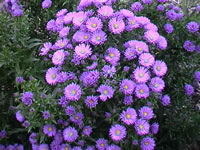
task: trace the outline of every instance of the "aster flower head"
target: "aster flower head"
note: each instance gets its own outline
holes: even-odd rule
[[[57,18],[65,15],[68,11],[67,9],[63,9],[59,10],[56,14],[56,16]]]
[[[135,83],[131,80],[127,79],[123,79],[121,83],[120,84],[120,91],[126,95],[128,95],[132,94],[135,88]]]
[[[167,24],[164,25],[164,30],[169,34],[173,32],[174,30],[174,29],[172,25],[172,24],[167,23]]]
[[[49,148],[48,144],[41,144],[38,146],[38,150],[49,150]]]
[[[132,11],[135,12],[139,12],[143,10],[144,9],[142,4],[139,2],[134,2],[131,6]]]
[[[86,12],[81,11],[81,12],[74,13],[73,16],[73,22],[74,26],[79,27],[86,21],[87,17],[85,13]]]
[[[166,38],[162,36],[159,36],[157,42],[156,41],[157,47],[161,50],[165,50],[166,49],[168,44]]]
[[[56,127],[53,125],[48,124],[44,125],[43,129],[43,133],[50,137],[53,136],[57,135],[56,134]]]
[[[111,64],[111,65],[116,66],[118,62],[120,59],[120,53],[118,49],[114,48],[108,48],[106,52],[107,52],[107,55],[105,55],[105,60]]]
[[[66,36],[69,34],[70,28],[68,27],[64,27],[59,31],[59,36],[62,38],[68,37]]]
[[[168,10],[166,13],[166,17],[171,21],[175,21],[177,17],[177,13],[173,10]]]
[[[186,26],[186,28],[190,33],[194,33],[198,31],[200,26],[199,25],[197,22],[191,21],[193,22],[189,22]]]
[[[110,19],[109,23],[108,27],[109,25],[109,30],[114,34],[119,34],[123,32],[125,28],[125,24],[123,20],[119,18],[113,17],[115,18]]]
[[[73,17],[74,17],[76,13],[74,12],[70,12],[66,14],[63,19],[64,23],[65,24],[69,24],[73,21]]]
[[[165,10],[165,6],[160,4],[157,6],[157,11],[162,12]]]
[[[151,79],[150,83],[150,87],[152,91],[158,93],[158,92],[162,92],[162,90],[163,90],[165,86],[165,82],[159,77],[155,77]]]
[[[153,134],[157,134],[159,130],[159,124],[157,123],[153,123],[151,126],[151,131]]]
[[[68,144],[64,144],[60,145],[60,150],[71,150],[71,146]]]
[[[168,0],[157,0],[158,3],[164,3],[168,2]]]
[[[57,83],[58,77],[58,68],[54,67],[50,68],[49,68],[46,73],[45,78],[47,83],[51,85],[55,85]]]
[[[50,114],[49,111],[43,111],[42,114],[44,119],[46,120],[52,116]]]
[[[134,17],[134,16],[133,12],[127,9],[121,9],[120,12],[123,16],[127,18]]]
[[[158,32],[157,32],[150,30],[148,32],[147,30],[144,34],[144,37],[147,41],[148,42],[152,44],[155,44],[157,41],[159,37],[159,36]]]
[[[120,117],[121,121],[127,125],[133,125],[135,122],[137,118],[137,114],[135,110],[136,109],[131,108],[127,108],[127,109],[123,111],[120,115]]]
[[[86,136],[90,136],[91,132],[92,134],[92,130],[91,126],[87,125],[89,126],[85,126],[82,131],[82,133]]]
[[[87,72],[83,72],[80,77],[80,81],[82,81],[84,86],[87,87],[89,87],[90,85],[90,87],[95,85],[98,81],[100,77],[100,75],[99,71],[95,70],[92,71]]]
[[[78,101],[80,99],[82,92],[81,87],[78,85],[74,83],[69,84],[66,88],[65,86],[64,92],[65,96],[68,100],[74,101]]]
[[[65,59],[65,54],[64,50],[59,50],[57,51],[53,54],[52,61],[54,65],[62,65],[64,63]]]
[[[123,104],[126,105],[131,105],[133,102],[133,96],[129,95],[125,95],[123,100]]]
[[[86,22],[86,25],[87,29],[91,32],[93,32],[97,30],[101,30],[103,26],[102,22],[99,18],[95,17],[91,17],[93,18],[89,18]]]
[[[154,64],[155,60],[154,56],[149,53],[144,53],[140,55],[139,58],[139,64],[145,67],[150,67]]]
[[[85,100],[85,103],[87,107],[91,108],[95,108],[98,103],[98,97],[96,96],[87,96]]]
[[[185,88],[185,94],[189,96],[192,96],[190,95],[194,94],[194,87],[193,86],[189,84],[185,84],[184,90]]]
[[[140,55],[141,54],[144,52],[149,52],[149,48],[147,44],[145,42],[141,41],[136,41],[134,46],[133,47],[135,50],[136,54]]]
[[[56,49],[62,49],[66,48],[68,43],[69,43],[69,40],[67,39],[61,39],[57,41],[56,41],[55,45]]]
[[[141,136],[141,135],[145,135],[149,133],[150,127],[149,123],[145,120],[141,119],[137,119],[139,120],[136,120],[134,127],[136,131],[137,134]]]
[[[134,48],[127,48],[124,53],[126,59],[131,60],[136,58],[137,57],[136,52]]]
[[[80,59],[85,59],[89,57],[92,53],[92,51],[89,45],[83,44],[79,44],[79,45],[75,47],[75,55]]]
[[[66,107],[65,111],[66,115],[71,116],[75,114],[76,112],[75,107],[70,105]]]
[[[149,97],[149,89],[147,85],[145,84],[138,84],[137,86],[136,84],[135,93],[136,97],[140,99],[142,98],[146,98]]]
[[[143,119],[148,120],[152,119],[154,115],[153,110],[149,107],[145,106],[139,109],[139,116]]]
[[[50,8],[52,4],[52,1],[50,0],[44,0],[42,3],[42,8],[45,9]]]
[[[161,102],[163,106],[166,106],[170,104],[171,103],[171,99],[168,95],[164,95],[161,99]]]
[[[133,74],[134,78],[135,79],[137,83],[146,83],[150,78],[150,74],[148,70],[149,69],[147,69],[143,67],[138,67],[134,70]]]
[[[129,24],[125,27],[126,31],[131,31],[140,27],[139,23],[137,22],[136,17],[130,17],[128,18],[127,19],[127,24]]]
[[[24,104],[28,106],[31,106],[34,99],[33,98],[33,93],[28,91],[29,92],[24,92],[22,95],[21,99]]]
[[[158,27],[154,24],[152,23],[148,23],[150,24],[146,24],[144,27],[144,28],[146,31],[151,30],[157,32],[158,31]]]
[[[75,33],[72,38],[73,42],[85,43],[84,42],[86,43],[89,42],[89,41],[91,37],[91,33],[84,31],[80,31],[80,30],[76,32]]]
[[[184,43],[183,47],[186,51],[191,52],[195,51],[196,47],[194,43],[192,41],[188,40],[187,39]]]
[[[152,0],[142,0],[143,3],[147,5],[148,5],[152,4]]]
[[[107,42],[107,36],[105,32],[100,30],[101,31],[95,31],[92,35],[90,41],[91,44],[96,45],[102,45],[106,40]]]
[[[119,141],[123,140],[126,136],[127,132],[126,133],[126,128],[124,126],[117,124],[114,125],[110,128],[109,133],[110,136],[113,141]]]
[[[16,77],[16,82],[19,83],[23,83],[24,82],[24,78],[22,77]]]
[[[103,138],[101,138],[97,140],[96,143],[96,148],[99,150],[105,150],[108,145],[108,141]]]
[[[155,146],[155,142],[153,138],[149,137],[144,137],[146,138],[143,138],[141,142],[141,147],[140,145],[141,149],[142,150],[154,150]]]
[[[23,115],[22,115],[20,111],[17,111],[16,114],[16,118],[19,122],[23,122],[25,119]]]
[[[78,138],[78,134],[77,130],[73,127],[69,126],[70,127],[65,128],[63,132],[63,136],[65,141],[69,142],[73,142]]]
[[[95,150],[95,147],[93,146],[89,146],[85,149],[88,150]]]
[[[40,54],[38,54],[42,56],[47,55],[47,53],[51,50],[52,44],[53,43],[47,42],[45,43],[44,43],[42,48],[40,50]]]
[[[137,22],[139,23],[140,27],[142,27],[150,23],[151,23],[150,19],[146,18],[148,17],[141,16],[139,17],[135,17]]]
[[[103,74],[103,75],[106,79],[108,77],[113,77],[116,71],[116,68],[114,66],[106,65],[102,68]]]
[[[104,19],[105,17],[105,19],[111,17],[112,16],[114,11],[113,11],[112,7],[108,6],[103,6],[99,8],[98,11],[98,15],[102,18]]]
[[[167,66],[165,62],[158,60],[156,60],[153,66],[153,71],[155,75],[160,76],[164,76],[167,72]]]
[[[114,90],[111,86],[107,85],[100,85],[98,89],[97,88],[97,92],[100,92],[102,94],[99,96],[101,101],[106,101],[107,99],[111,99],[112,98],[114,94]]]
[[[200,71],[196,71],[194,74],[194,77],[196,81],[200,82]]]
[[[78,125],[81,124],[84,117],[83,113],[79,112],[75,113],[75,114],[70,116],[70,120],[74,123]]]
[[[122,149],[118,146],[114,144],[112,144],[108,146],[107,145],[106,150],[120,150]]]

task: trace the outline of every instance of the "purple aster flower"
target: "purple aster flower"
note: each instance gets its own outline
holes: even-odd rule
[[[134,48],[128,48],[126,49],[124,54],[126,59],[131,60],[137,57],[136,52]]]
[[[127,18],[127,24],[129,24],[125,27],[126,29],[126,31],[131,31],[140,27],[140,26],[135,17],[129,17],[131,18]]]
[[[89,57],[92,53],[92,51],[89,45],[81,44],[79,44],[79,45],[75,47],[75,56],[79,58],[81,61],[81,59],[85,59]]]
[[[95,147],[93,146],[89,146],[85,149],[88,150],[95,150]]]
[[[135,88],[135,83],[131,80],[125,79],[124,78],[120,84],[120,91],[126,95],[128,95],[132,94]]]
[[[171,100],[169,96],[168,95],[164,95],[161,99],[161,102],[163,106],[166,106],[170,104]]]
[[[50,51],[48,50],[51,50],[52,44],[49,42],[47,42],[43,44],[43,48],[40,49],[40,54],[38,54],[42,56],[46,55],[48,55],[46,54]]]
[[[60,144],[57,140],[53,140],[50,145],[51,150],[60,150],[60,145],[58,144]]]
[[[91,32],[93,32],[97,30],[101,30],[103,26],[103,25],[100,19],[96,17],[91,17],[93,18],[89,18],[86,23],[86,25],[87,29]]]
[[[137,83],[146,83],[150,78],[150,74],[148,70],[149,69],[147,69],[143,67],[138,67],[134,70],[133,74],[134,78],[135,79]]]
[[[22,95],[21,99],[24,104],[28,106],[31,106],[32,104],[33,99],[34,101],[33,97],[33,93],[31,92],[24,92]]]
[[[161,50],[165,50],[166,49],[168,44],[166,38],[162,36],[159,36],[156,44],[157,44],[157,47]]]
[[[135,92],[135,96],[140,99],[143,98],[145,98],[145,100],[148,96],[149,98],[149,89],[147,85],[145,84],[138,84],[137,86],[136,84]]]
[[[97,68],[96,67],[98,66],[98,63],[97,62],[93,62],[92,65],[85,67],[89,70],[93,70]]]
[[[85,100],[85,103],[88,108],[95,108],[98,103],[98,97],[96,96],[87,96]]]
[[[106,65],[102,68],[103,74],[103,75],[105,78],[110,77],[112,78],[114,75],[116,71],[116,68],[114,66]]]
[[[25,118],[24,117],[19,110],[18,112],[17,110],[16,114],[16,118],[19,122],[23,122]]]
[[[50,137],[53,136],[57,135],[56,134],[56,127],[53,125],[48,124],[44,125],[43,129],[43,133]]]
[[[108,6],[102,6],[102,7],[98,9],[98,12],[99,16],[103,18],[104,20],[104,18],[108,18],[112,16],[114,11],[113,11],[112,7]]]
[[[67,13],[64,17],[63,22],[64,20],[64,24],[70,24],[72,22],[74,15],[75,17],[75,12],[71,12]]]
[[[64,107],[63,108],[67,106],[69,102],[65,96],[63,96],[59,98],[58,104],[62,106],[60,107]]]
[[[31,133],[31,135],[29,137],[29,142],[32,144],[36,144],[37,142],[37,138],[36,140],[37,134],[35,133]]]
[[[49,146],[46,144],[41,144],[38,146],[38,150],[49,150]]]
[[[160,4],[160,5],[157,6],[157,11],[162,12],[165,10],[165,6]]]
[[[142,139],[140,147],[141,147],[141,150],[154,150],[155,146],[155,142],[153,138],[149,137],[146,137]]]
[[[71,146],[68,144],[63,144],[60,146],[60,150],[71,150]]]
[[[58,73],[58,69],[54,67],[50,68],[49,68],[46,73],[45,78],[48,84],[53,85],[55,85],[57,82],[58,78],[58,74],[56,73]]]
[[[73,36],[73,41],[76,42],[82,42],[80,43],[87,42],[85,43],[89,42],[90,38],[91,38],[91,34],[89,32],[81,31],[77,31]]]
[[[197,22],[191,21],[193,22],[189,22],[186,26],[187,30],[191,33],[194,33],[198,31],[199,29],[199,24]]]
[[[194,77],[196,81],[200,82],[200,71],[196,71],[194,74]]]
[[[98,90],[96,91],[101,93],[100,98],[100,100],[104,102],[105,101],[108,99],[111,99],[112,98],[114,94],[114,90],[111,86],[107,85],[100,85],[98,89],[96,89]]]
[[[157,0],[157,2],[162,3],[168,2],[168,0]]]
[[[139,12],[143,10],[144,9],[142,4],[139,2],[134,2],[131,6],[132,11],[135,12]]]
[[[146,25],[147,24],[151,23],[151,22],[147,17],[139,16],[141,17],[136,17],[136,21],[139,23],[140,27],[142,27]]]
[[[110,19],[109,23],[108,27],[109,25],[109,29],[112,33],[116,34],[119,34],[124,31],[125,27],[125,24],[123,20],[115,17],[115,18]]]
[[[12,13],[12,14],[14,17],[18,17],[23,15],[23,10],[20,8],[15,8]]]
[[[65,28],[61,28],[63,29],[59,31],[59,35],[61,38],[65,38],[69,33],[70,29],[69,27],[63,27]]]
[[[56,41],[55,45],[56,49],[62,49],[67,48],[67,43],[68,45],[69,41],[68,39],[61,39],[57,41]]]
[[[1,130],[0,133],[0,139],[2,139],[6,137],[7,135],[6,131],[5,130]]]
[[[56,14],[56,16],[57,18],[65,15],[68,11],[67,9],[63,9],[59,10]]]
[[[149,123],[145,120],[141,119],[140,119],[136,120],[136,121],[134,126],[137,134],[141,136],[142,135],[148,134],[149,132],[150,127]]]
[[[17,150],[24,150],[24,146],[20,144],[14,144],[16,145],[15,148]]]
[[[57,51],[53,54],[52,61],[54,65],[62,65],[64,63],[65,59],[65,54],[64,50],[59,50]]]
[[[194,43],[189,40],[186,40],[184,43],[183,47],[186,51],[191,52],[195,51],[196,47]]]
[[[144,66],[145,67],[149,67],[153,65],[155,61],[155,60],[154,56],[149,53],[144,53],[140,55],[139,58],[139,64]]]
[[[153,123],[151,126],[151,131],[153,134],[157,134],[159,130],[159,124],[157,123]]]
[[[49,111],[43,111],[42,114],[44,119],[46,120],[52,116],[50,114]]]
[[[45,9],[46,8],[50,8],[52,4],[52,1],[50,0],[44,0],[42,3],[42,8]]]
[[[133,140],[132,143],[133,147],[134,146],[138,145],[138,141],[137,140]]]
[[[142,0],[143,3],[148,5],[152,4],[152,0]]]
[[[134,16],[133,12],[127,9],[121,9],[120,12],[124,17],[129,18],[134,17]]]
[[[78,12],[73,15],[73,22],[74,26],[79,27],[84,23],[87,18],[86,14],[84,13],[86,12],[80,11],[82,12]]]
[[[118,146],[114,144],[112,144],[108,146],[107,145],[106,150],[120,150],[122,149]]]
[[[127,105],[131,105],[133,102],[133,97],[130,95],[125,95],[124,97],[123,104]]]
[[[93,1],[91,0],[80,0],[80,2],[78,6],[78,10],[82,10],[87,7],[91,5]]]
[[[63,27],[64,21],[64,17],[62,16],[57,18],[55,24],[56,22],[56,26],[59,28],[57,28],[58,30],[56,31],[59,31],[63,29],[64,28],[61,28],[59,27]]]
[[[71,149],[74,150],[81,150],[83,149],[79,146],[75,146]]]
[[[56,27],[55,21],[56,20],[52,19],[49,21],[48,22],[46,25],[46,29],[49,31],[51,31],[55,32],[55,25]]]
[[[111,64],[111,65],[116,66],[118,62],[120,59],[120,53],[118,49],[114,48],[108,48],[106,52],[108,54],[106,55],[105,56],[105,60]]]
[[[175,11],[173,10],[168,10],[166,13],[166,17],[171,21],[175,21],[177,17],[177,15]]]
[[[16,77],[16,82],[19,83],[23,83],[24,82],[24,78],[22,77]]]
[[[8,145],[6,148],[6,150],[15,150],[15,146],[13,145]]]
[[[113,141],[119,141],[123,140],[126,136],[127,132],[126,133],[126,128],[124,126],[117,124],[114,125],[110,128],[109,133],[110,136]]]
[[[73,106],[67,106],[65,110],[66,115],[71,116],[75,114],[76,112],[75,107]]]
[[[85,87],[90,86],[94,86],[98,81],[100,77],[100,73],[96,70],[92,70],[94,71],[84,72],[82,73],[80,77],[80,81],[82,81],[84,86],[87,86]]]
[[[146,31],[151,30],[157,32],[158,31],[158,27],[154,24],[152,23],[148,23],[150,24],[146,24],[144,27],[144,28]]]
[[[136,44],[132,47],[134,48],[136,53],[139,55],[143,53],[144,52],[149,52],[149,50],[148,46],[145,42],[139,41],[135,41],[134,43]]]
[[[74,115],[70,116],[70,120],[74,123],[78,125],[82,122],[83,118],[84,118],[83,113],[79,112],[75,113]]]
[[[69,84],[66,88],[65,86],[64,92],[65,96],[68,100],[74,101],[78,101],[80,99],[82,92],[81,87],[78,85],[74,83]]]
[[[163,90],[165,86],[165,82],[159,77],[155,77],[151,79],[150,83],[150,87],[152,91],[157,93],[158,92],[162,92],[162,90]]]
[[[86,136],[90,136],[91,132],[92,134],[92,130],[91,126],[87,125],[89,126],[85,126],[82,131],[82,133]]]
[[[192,96],[190,95],[194,94],[194,87],[193,86],[189,84],[185,84],[184,88],[185,90],[185,94],[189,96]]]
[[[173,32],[174,30],[173,26],[171,25],[173,24],[168,24],[170,23],[164,25],[164,30],[169,34]]]
[[[199,12],[200,12],[200,5],[197,5],[196,7],[196,11]]]
[[[65,128],[63,132],[63,136],[65,141],[70,142],[74,142],[78,137],[78,133],[76,129],[70,126],[66,128]]]
[[[154,115],[153,111],[150,107],[144,106],[143,107],[139,109],[139,116],[143,119],[148,120],[152,119]]]
[[[131,67],[125,66],[123,68],[124,73],[125,72],[129,72],[130,68]]]
[[[91,44],[96,45],[101,45],[107,40],[107,36],[105,32],[100,30],[101,31],[95,31],[92,35],[90,41]]]
[[[147,30],[144,34],[144,37],[147,41],[148,42],[152,44],[155,44],[157,41],[159,37],[159,36],[158,32],[153,31],[149,30],[148,32]]]
[[[137,117],[137,113],[136,113],[135,109],[131,108],[127,108],[127,109],[123,111],[120,115],[120,117],[121,121],[127,125],[131,125],[135,123]]]
[[[176,16],[176,20],[179,21],[184,17],[184,13],[180,12],[182,13],[177,13]]]
[[[158,60],[156,60],[153,66],[153,71],[155,75],[160,76],[164,76],[167,72],[167,66],[165,62]]]

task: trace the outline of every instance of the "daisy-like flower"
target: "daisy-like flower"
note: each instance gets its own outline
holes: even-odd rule
[[[106,65],[102,68],[103,74],[103,76],[107,78],[108,77],[113,77],[116,71],[116,68],[114,66]]]
[[[200,71],[196,71],[194,74],[194,77],[196,81],[200,82]]]
[[[105,60],[111,64],[111,65],[116,66],[118,62],[120,59],[120,53],[118,49],[114,48],[108,48],[106,52],[107,54],[105,56]]]
[[[131,6],[132,11],[135,12],[139,12],[143,10],[144,9],[142,4],[139,2],[134,2]]]
[[[85,100],[85,103],[87,107],[91,108],[95,108],[98,103],[98,97],[96,96],[87,96]]]
[[[107,99],[111,99],[112,98],[114,94],[114,90],[111,86],[107,85],[99,85],[101,86],[97,89],[98,90],[96,91],[101,93],[100,98],[101,101],[106,101]]]
[[[134,79],[135,79],[137,83],[146,83],[150,78],[150,74],[148,70],[149,69],[147,69],[143,67],[138,67],[134,70],[133,75],[134,75]]]
[[[37,149],[38,150],[49,150],[49,146],[46,144],[40,144]]]
[[[163,90],[165,86],[165,82],[159,77],[155,77],[153,78],[152,78],[150,83],[150,87],[152,91],[157,93],[158,92],[162,92],[162,90]]]
[[[17,110],[16,115],[16,117],[17,121],[22,122],[26,119],[24,117],[19,110],[18,112]]]
[[[103,26],[103,25],[100,19],[96,17],[91,17],[93,18],[89,18],[86,23],[86,25],[87,29],[91,32],[93,32],[97,30],[101,30]]]
[[[153,123],[151,126],[151,131],[153,134],[157,134],[159,130],[159,124],[157,123]]]
[[[54,65],[62,65],[64,62],[65,58],[65,54],[64,50],[59,50],[57,51],[53,54],[52,61]]]
[[[198,31],[199,29],[199,24],[197,22],[191,21],[193,22],[189,22],[186,26],[187,30],[191,33],[194,33]]]
[[[91,126],[87,125],[89,126],[85,126],[82,131],[82,133],[86,136],[90,136],[91,132],[92,134],[92,130]]]
[[[60,150],[71,150],[71,146],[68,144],[64,144],[60,145]]]
[[[135,42],[135,45],[133,46],[135,50],[136,54],[140,55],[141,54],[145,52],[149,52],[149,48],[147,44],[145,42],[141,41],[139,41]]]
[[[75,114],[76,112],[76,111],[74,106],[70,106],[70,105],[66,107],[65,111],[66,115],[71,116]]]
[[[63,27],[65,28],[61,28],[63,29],[59,31],[59,35],[61,38],[65,38],[69,33],[70,29],[69,27]]]
[[[103,6],[99,8],[98,11],[99,16],[103,18],[108,18],[112,16],[114,11],[113,11],[112,7],[108,6]]]
[[[154,71],[155,75],[160,76],[164,76],[167,72],[167,66],[165,62],[158,60],[156,60],[153,66],[153,73]]]
[[[66,128],[65,128],[63,132],[63,136],[65,141],[70,142],[74,142],[78,137],[78,133],[76,129],[70,126]]]
[[[78,85],[74,83],[69,84],[66,88],[65,86],[64,92],[65,96],[68,100],[74,101],[78,101],[80,99],[82,92],[81,87]]]
[[[57,49],[62,49],[66,48],[69,41],[68,39],[61,39],[57,41],[56,41],[55,45]]]
[[[136,17],[137,22],[141,25],[139,26],[142,27],[152,22],[146,17],[140,16],[142,17]]]
[[[137,118],[137,114],[135,110],[136,109],[131,108],[127,108],[127,109],[123,111],[120,115],[120,117],[121,121],[127,125],[131,125],[134,124]]]
[[[128,95],[132,94],[135,88],[135,83],[131,80],[125,79],[124,78],[120,84],[120,91],[126,95]]]
[[[137,134],[141,136],[149,133],[150,127],[149,123],[145,120],[141,119],[137,119],[139,120],[136,120],[134,127],[136,131]]]
[[[146,98],[149,97],[149,89],[147,85],[145,84],[138,84],[137,86],[136,84],[135,93],[136,97],[140,99],[142,98]]]
[[[153,65],[155,61],[155,60],[154,56],[149,53],[144,53],[140,55],[139,58],[139,64],[144,66],[145,67],[149,67]]]
[[[156,43],[158,48],[161,50],[165,50],[166,49],[168,44],[166,38],[162,36],[159,36],[159,37]]]
[[[192,41],[188,40],[187,39],[184,43],[183,47],[186,51],[191,52],[195,51],[196,47],[194,43]]]
[[[89,42],[89,41],[91,37],[91,33],[83,31],[77,31],[73,36],[72,38],[73,42],[85,43]]]
[[[89,45],[83,44],[79,44],[79,45],[75,47],[75,54],[78,58],[83,59],[85,59],[89,57],[92,53],[92,51]]]
[[[114,144],[112,144],[108,146],[107,145],[106,150],[120,150],[122,149],[118,146]]]
[[[90,41],[91,44],[96,45],[101,45],[107,40],[107,36],[105,32],[100,30],[101,31],[95,31],[92,35]]]
[[[117,124],[115,125],[114,125],[110,128],[109,133],[110,136],[113,141],[119,141],[123,140],[126,136],[127,132],[126,133],[126,128],[124,126]]]
[[[52,44],[53,43],[47,42],[45,43],[44,43],[42,48],[40,50],[40,54],[38,54],[42,56],[47,55],[47,53],[51,50]]]
[[[134,48],[128,48],[126,49],[124,54],[126,59],[131,60],[137,57],[136,53]]]
[[[121,9],[120,12],[124,17],[129,18],[134,17],[134,16],[133,12],[127,9]]]
[[[94,86],[98,81],[100,77],[100,73],[96,70],[92,70],[94,71],[84,72],[82,73],[80,77],[80,81],[82,81],[84,86],[88,87],[89,86]]]
[[[133,96],[129,95],[125,95],[124,97],[123,104],[126,105],[131,105],[133,102]]]
[[[127,19],[127,26],[124,28],[128,31],[131,31],[140,27],[140,26],[135,17],[130,17],[128,18]]]
[[[108,141],[103,138],[101,138],[97,140],[96,143],[96,148],[99,150],[105,150],[108,145]]]
[[[150,24],[146,24],[144,27],[144,28],[146,31],[151,30],[157,32],[158,31],[158,27],[154,24],[152,23],[148,23]]]
[[[140,147],[141,147],[141,150],[154,150],[155,146],[155,142],[153,138],[149,137],[146,137],[142,139]]]
[[[147,30],[144,34],[144,39],[145,37],[146,41],[152,44],[155,44],[157,41],[159,37],[159,36],[158,32],[157,32],[150,30],[148,32]]]
[[[53,136],[57,135],[56,134],[56,129],[54,125],[53,125],[48,124],[44,125],[43,129],[43,133],[50,137]]]
[[[83,113],[79,112],[75,113],[74,115],[70,116],[70,120],[74,123],[78,125],[81,123],[82,123],[83,117],[84,119]]]
[[[68,11],[67,9],[63,9],[59,10],[56,14],[56,16],[57,18],[62,16],[66,14]]]
[[[166,106],[170,104],[171,103],[171,99],[168,95],[164,95],[161,99],[161,102],[163,106]]]
[[[185,84],[185,87],[184,87],[186,95],[191,96],[193,93],[194,95],[194,87],[193,86],[189,84]]]
[[[111,20],[110,18],[109,25],[109,29],[112,33],[117,34],[119,34],[124,31],[125,27],[125,24],[123,20],[118,18],[112,18]]]
[[[154,115],[153,110],[149,107],[145,106],[139,109],[139,116],[143,119],[148,120],[152,119]]]
[[[50,68],[49,68],[46,73],[45,78],[48,84],[53,85],[55,85],[57,83],[58,75],[58,69],[54,67]]]
[[[50,8],[52,4],[52,1],[50,0],[44,0],[42,3],[42,8],[45,9]]]
[[[75,12],[70,12],[66,14],[63,19],[65,25],[66,24],[70,24],[72,22],[74,15],[75,17]]]
[[[24,92],[21,98],[22,101],[25,105],[30,106],[32,105],[33,99],[33,93],[31,92]]]
[[[169,34],[173,32],[174,30],[173,26],[171,25],[173,24],[165,24],[164,26],[164,30]]]
[[[73,15],[73,22],[74,26],[80,27],[85,21],[87,18],[87,17],[85,13],[86,12],[80,11],[82,12],[78,12]]]

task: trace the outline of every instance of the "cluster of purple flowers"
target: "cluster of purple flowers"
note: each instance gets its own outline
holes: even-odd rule
[[[19,0],[5,0],[4,2],[4,6],[7,12],[11,14],[13,16],[18,17],[23,15],[23,12],[22,7],[19,3]]]
[[[5,145],[0,144],[0,150],[24,150],[24,146],[20,144],[8,145],[7,146]]]

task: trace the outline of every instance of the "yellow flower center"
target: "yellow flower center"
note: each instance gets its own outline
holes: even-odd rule
[[[118,28],[118,24],[114,24],[114,28],[117,29]]]
[[[58,56],[58,60],[61,61],[62,60],[62,56]]]
[[[105,90],[103,92],[105,95],[109,93],[107,92],[109,91]]]
[[[148,116],[146,115],[149,113],[145,112],[143,114],[144,116]]]
[[[106,16],[107,14],[107,12],[104,12],[103,15]]]
[[[94,99],[93,101],[92,99],[88,102],[93,103],[94,103]]]
[[[69,136],[72,136],[74,134],[71,132],[70,131]]]
[[[124,89],[128,89],[128,86],[126,85],[125,84]]]
[[[80,18],[79,21],[82,22],[83,20],[83,18]]]
[[[79,118],[80,117],[76,116],[75,119],[78,120]]]
[[[131,118],[131,115],[130,114],[126,114],[126,118],[129,119]]]
[[[101,38],[102,37],[98,36],[96,38],[97,41],[101,40]]]
[[[42,148],[42,150],[48,150],[46,148]]]
[[[139,128],[142,129],[144,128],[143,125],[140,125]]]
[[[150,40],[153,40],[154,39],[152,35],[150,36]]]
[[[69,148],[67,147],[65,147],[65,150],[69,150]]]
[[[144,92],[143,88],[142,90],[141,88],[139,91],[140,94],[143,94]]]
[[[106,145],[103,143],[101,143],[100,146],[103,147]]]
[[[60,46],[63,47],[66,45],[63,43],[61,43]]]
[[[92,27],[96,28],[94,27],[98,26],[94,23],[93,25],[92,23]]]
[[[72,95],[75,95],[76,93],[75,89],[74,91],[73,89],[71,92]]]
[[[116,130],[116,134],[119,135],[121,134],[120,130]]]
[[[131,21],[131,24],[134,25],[136,23],[133,21]]]
[[[143,73],[139,73],[139,77],[143,77],[144,76]]]
[[[156,87],[157,89],[158,85],[157,82],[156,84],[155,82],[154,87]]]
[[[85,53],[85,50],[80,50],[80,53],[83,54]]]
[[[48,129],[48,131],[52,131],[53,130],[50,126]]]
[[[114,54],[112,53],[109,54],[110,57],[114,57]]]
[[[53,73],[51,76],[52,79],[55,79],[56,77],[55,73],[54,75]]]
[[[145,145],[149,145],[149,142],[145,142]]]
[[[162,69],[160,68],[162,67],[158,66],[155,68],[159,71]]]
[[[138,51],[142,51],[142,48],[140,47],[139,46]]]
[[[88,36],[86,35],[85,34],[84,39],[88,39]]]

